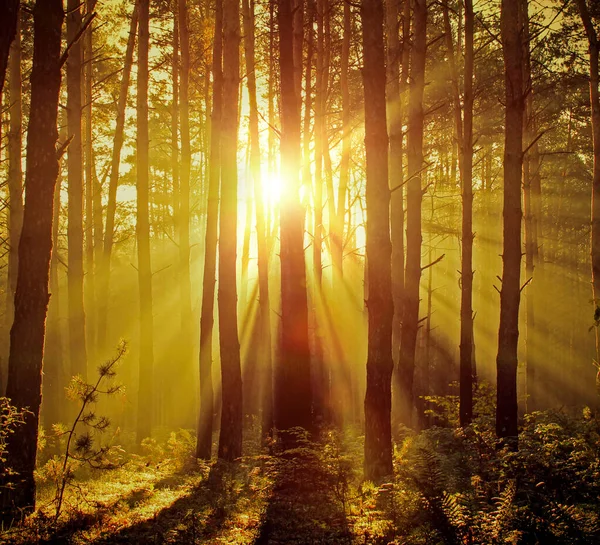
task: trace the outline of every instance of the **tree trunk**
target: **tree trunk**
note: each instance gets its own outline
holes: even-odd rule
[[[72,45],[67,62],[67,121],[69,137],[72,138],[68,148],[68,265],[68,298],[69,322],[70,375],[81,375],[85,382],[87,374],[87,360],[84,300],[84,269],[83,264],[84,254],[83,204],[84,200],[83,185],[82,137],[82,80],[82,54],[81,45],[78,41]],[[79,0],[68,0],[67,29],[67,41],[70,45],[76,38],[82,23]]]
[[[61,53],[61,31],[64,14],[61,0],[39,0],[34,7],[34,49],[31,79],[31,99],[27,143],[26,195],[23,226],[19,246],[19,261],[15,305],[15,316],[11,333],[7,395],[15,407],[28,409],[24,424],[17,427],[9,439],[5,465],[16,471],[12,490],[5,489],[3,496],[3,519],[8,522],[32,511],[35,507],[35,486],[34,473],[36,458],[39,415],[41,400],[42,363],[46,316],[49,298],[48,288],[52,238],[53,199],[58,172],[58,162],[56,149],[58,104],[61,75],[60,57]]]
[[[104,296],[99,299],[98,318],[98,336],[97,343],[100,353],[105,354],[107,347],[107,327],[108,305],[110,297],[110,265],[114,235],[116,207],[116,200],[119,178],[119,171],[121,154],[124,138],[125,112],[127,103],[127,97],[129,86],[138,19],[138,8],[136,3],[132,13],[123,71],[118,100],[116,122],[111,160],[109,180],[108,197],[106,212],[106,225],[104,234],[103,253],[101,262],[100,279],[101,284],[100,291]]]
[[[17,23],[19,15],[20,0],[4,0],[0,8],[0,97],[2,94],[8,62],[10,48],[17,31]]]
[[[505,140],[504,163],[503,232],[503,265],[502,284],[500,296],[500,322],[498,340],[497,369],[497,398],[496,431],[499,438],[513,438],[515,442],[518,434],[517,379],[518,320],[520,299],[521,229],[522,210],[521,205],[521,185],[524,99],[522,59],[522,30],[523,26],[522,5],[519,0],[502,0],[501,27],[505,72]]]
[[[138,443],[151,435],[152,424],[154,355],[153,350],[153,319],[152,278],[150,248],[149,194],[149,173],[148,88],[149,13],[149,0],[139,0],[137,103],[137,186],[136,229],[138,257],[138,269],[140,312],[140,348],[139,371],[138,406],[136,437]]]
[[[228,106],[222,110],[221,143],[221,189],[219,239],[219,281],[218,296],[222,391],[221,427],[219,441],[218,457],[231,461],[240,456],[242,452],[242,419],[243,415],[240,352],[237,324],[236,254],[237,246],[237,193],[238,189],[237,148],[239,86],[239,43],[240,37],[238,0],[223,0],[223,104]]]
[[[421,213],[422,193],[421,174],[423,167],[423,136],[424,122],[423,101],[426,51],[427,47],[426,39],[427,7],[425,0],[414,0],[414,34],[411,56],[411,82],[408,111],[407,157],[408,157],[406,249],[406,267],[403,310],[403,322],[399,362],[399,381],[401,385],[401,404],[399,416],[400,421],[407,425],[411,425],[414,402],[413,388],[415,368],[415,353],[418,328],[419,298],[419,289],[421,274],[421,246],[422,242],[421,227]]]
[[[260,147],[255,57],[255,29],[254,1],[242,0],[244,31],[245,58],[250,109],[249,126],[251,148],[250,153],[250,170],[254,184],[254,192],[258,254],[259,296],[259,317],[260,359],[263,363],[262,373],[264,377],[262,396],[262,432],[264,437],[270,434],[273,426],[272,403],[272,372],[269,284],[269,255],[267,243],[267,227],[265,223],[265,206],[261,175]]]
[[[85,247],[86,267],[85,284],[84,288],[85,306],[87,313],[86,333],[87,337],[87,349],[92,359],[96,354],[96,342],[97,334],[95,301],[96,297],[94,247],[94,169],[92,134],[92,127],[93,49],[93,31],[91,24],[84,33],[82,50],[83,72],[83,91],[84,101],[83,108],[85,123],[84,145],[85,171]],[[88,17],[93,9],[94,0],[86,0],[86,9]]]
[[[200,330],[199,372],[200,376],[200,413],[198,423],[196,454],[198,458],[207,459],[211,458],[213,411],[214,399],[212,377],[212,345],[214,318],[214,301],[217,239],[218,235],[219,199],[219,188],[221,172],[221,138],[222,94],[223,77],[222,72],[222,47],[223,7],[222,0],[216,0],[215,29],[213,48],[213,106],[211,118],[210,165],[205,238],[205,250]]]
[[[473,275],[472,263],[473,249],[473,189],[472,185],[473,157],[473,139],[472,135],[473,113],[473,13],[472,0],[465,0],[464,105],[461,109],[459,74],[454,51],[448,4],[444,2],[443,11],[445,33],[452,78],[453,102],[458,150],[458,163],[462,195],[462,211],[461,282],[460,363],[460,400],[459,415],[461,427],[469,425],[473,414],[473,373],[472,366],[473,344],[473,312],[472,297]]]
[[[366,166],[367,233],[368,321],[368,340],[367,383],[365,401],[365,453],[364,470],[366,479],[375,480],[392,473],[391,410],[391,380],[393,368],[392,351],[392,332],[393,308],[391,278],[391,248],[389,214],[390,196],[388,181],[388,138],[386,124],[386,112],[385,93],[386,79],[383,30],[383,2],[379,0],[367,0],[361,4],[364,60],[365,132]]]
[[[280,344],[275,380],[275,423],[277,428],[282,431],[298,426],[308,429],[312,428],[310,357],[308,335],[308,313],[304,248],[304,212],[299,196],[300,146],[300,98],[295,87],[293,56],[293,19],[292,0],[278,0],[279,51],[282,131],[281,136],[281,177],[283,181],[283,191],[280,207],[281,307],[282,311]]]
[[[15,37],[10,48],[9,69],[9,106],[8,159],[8,184],[9,198],[8,221],[8,241],[9,245],[5,319],[5,329],[7,337],[4,341],[3,360],[7,362],[9,349],[8,336],[14,317],[14,299],[17,281],[19,240],[23,221],[22,147],[22,90],[21,67],[21,39],[20,24],[18,21]],[[1,373],[0,395],[4,390],[5,368],[3,363]]]
[[[400,69],[401,51],[399,37],[399,0],[390,0],[386,4],[387,64],[387,84],[386,91],[389,138],[389,186],[392,191],[391,195],[392,293],[394,307],[392,356],[394,360],[396,383],[394,389],[394,407],[401,407],[401,390],[399,383],[398,362],[402,325],[402,301],[404,286],[404,196],[402,114],[400,87]]]
[[[593,154],[594,158],[593,169],[591,207],[591,250],[593,298],[596,317],[599,312],[600,304],[600,102],[599,79],[599,49],[598,37],[587,6],[586,0],[576,0],[589,43],[590,81],[590,95],[593,142]],[[600,328],[596,327],[596,362],[600,362]]]
[[[179,385],[189,401],[184,406],[183,423],[189,422],[193,412],[194,402],[192,386],[194,378],[192,363],[192,315],[190,269],[190,182],[191,160],[189,111],[189,85],[190,63],[188,17],[187,4],[186,0],[179,0],[179,25],[181,56],[180,106],[181,154],[181,166],[179,208],[179,280],[181,324],[180,340],[181,360]]]

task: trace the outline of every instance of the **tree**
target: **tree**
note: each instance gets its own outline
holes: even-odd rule
[[[217,238],[219,211],[219,191],[221,172],[221,131],[223,74],[222,69],[222,54],[223,4],[222,0],[216,0],[215,27],[213,46],[213,101],[211,119],[209,174],[205,238],[205,247],[200,328],[199,374],[200,378],[200,410],[197,435],[196,456],[203,459],[211,459],[213,409],[214,399],[212,376],[212,347],[214,316],[214,304]]]
[[[523,127],[524,105],[523,71],[522,61],[523,57],[523,17],[522,4],[517,0],[503,0],[501,8],[501,31],[505,72],[505,138],[504,161],[503,224],[503,261],[502,284],[500,295],[500,321],[498,337],[497,372],[497,395],[496,432],[498,437],[516,439],[518,434],[517,376],[518,319],[521,287],[520,283],[521,245],[521,181],[523,154]]]
[[[473,407],[473,305],[472,301],[473,281],[473,179],[473,37],[474,17],[472,0],[465,0],[464,88],[463,107],[461,103],[459,73],[455,58],[451,26],[447,0],[443,6],[444,27],[451,71],[453,107],[458,148],[458,162],[463,202],[461,237],[462,241],[461,280],[460,385],[460,422],[462,426],[469,425],[472,419]]]
[[[361,5],[363,36],[365,111],[365,146],[367,171],[366,188],[367,210],[367,229],[368,328],[367,386],[365,400],[365,459],[364,464],[365,478],[375,480],[392,473],[391,412],[391,382],[393,363],[391,348],[393,311],[391,276],[391,247],[389,217],[390,193],[388,183],[388,143],[385,96],[386,78],[383,31],[383,2],[379,0],[366,0]]]
[[[283,191],[280,207],[281,308],[281,326],[280,345],[275,373],[274,411],[276,429],[283,431],[299,426],[308,429],[312,429],[310,359],[308,332],[308,313],[304,251],[304,211],[300,202],[299,189],[300,154],[300,100],[295,87],[293,44],[293,17],[292,0],[278,0],[279,54],[281,106],[281,175],[283,182]]]
[[[242,5],[244,29],[244,46],[250,110],[249,121],[250,145],[250,169],[254,187],[254,192],[258,254],[259,294],[259,312],[260,358],[263,363],[264,380],[262,426],[263,437],[270,433],[273,425],[272,404],[272,374],[270,308],[269,287],[269,252],[267,244],[267,231],[264,195],[261,176],[261,161],[257,96],[255,53],[255,36],[254,27],[255,23],[254,6],[254,1],[242,0]]]
[[[411,55],[411,81],[408,109],[407,168],[406,264],[402,329],[399,363],[399,381],[401,385],[401,404],[399,417],[404,424],[411,425],[414,402],[413,384],[414,380],[416,339],[418,330],[419,292],[421,273],[421,246],[422,242],[421,225],[422,181],[421,177],[423,169],[423,133],[424,123],[423,96],[425,84],[425,68],[427,44],[426,26],[427,22],[427,5],[425,0],[415,0],[413,17],[414,25]]]
[[[2,95],[11,44],[16,34],[19,9],[20,4],[19,0],[5,0],[0,7],[0,92],[0,96]]]
[[[389,168],[391,196],[392,281],[393,301],[394,305],[393,340],[392,356],[397,367],[402,327],[402,301],[404,286],[404,187],[403,164],[402,105],[400,90],[400,73],[401,47],[399,37],[399,0],[391,0],[386,3],[387,71],[387,86],[386,90],[389,137]],[[396,387],[394,391],[395,399],[395,405],[400,406],[400,388]],[[406,41],[401,48],[409,48]]]
[[[8,156],[9,163],[8,174],[9,205],[8,222],[9,245],[5,321],[6,331],[9,332],[14,318],[14,298],[16,290],[18,265],[18,251],[20,234],[23,220],[22,150],[22,89],[21,66],[21,38],[20,21],[18,21],[16,33],[10,49],[9,66],[9,109]],[[9,353],[7,343],[5,355]]]
[[[154,355],[153,350],[153,320],[152,279],[150,245],[149,196],[149,159],[148,102],[148,60],[149,38],[149,0],[139,0],[138,49],[137,104],[137,193],[136,228],[138,255],[138,269],[140,312],[140,350],[139,373],[137,443],[151,435]]]
[[[190,271],[190,181],[191,159],[189,109],[190,42],[188,24],[188,13],[186,0],[179,0],[179,7],[178,11],[181,57],[180,103],[179,102],[181,142],[181,165],[179,191],[178,229],[179,239],[179,276],[181,321],[182,375],[181,386],[185,389],[193,379],[191,366],[192,352],[192,317]]]
[[[593,164],[591,210],[591,245],[592,279],[593,298],[595,309],[600,308],[600,180],[600,124],[599,55],[600,49],[597,32],[592,21],[586,0],[577,0],[577,5],[587,37],[589,48],[590,81],[589,85],[590,91],[591,116],[593,140],[593,154],[594,160]],[[596,327],[596,363],[600,362],[600,340],[599,329]]]
[[[110,293],[110,269],[112,250],[114,242],[116,205],[117,205],[117,192],[119,180],[119,169],[124,138],[125,114],[136,36],[138,19],[138,8],[136,3],[131,16],[129,32],[124,62],[123,73],[119,90],[116,115],[116,121],[110,165],[108,196],[106,211],[106,220],[103,245],[102,258],[100,266],[100,292],[105,295],[99,299],[98,318],[98,335],[97,342],[100,352],[105,353],[107,346],[107,332],[108,304]]]
[[[237,196],[238,184],[237,161],[237,149],[239,82],[239,49],[240,33],[238,0],[223,0],[223,104],[228,106],[222,110],[221,129],[221,184],[219,250],[219,285],[218,292],[222,390],[221,427],[219,441],[219,458],[233,460],[242,454],[242,426],[243,422],[242,387],[240,353],[237,325],[236,253],[237,241]]]
[[[69,136],[72,140],[69,145],[67,155],[68,177],[68,289],[70,368],[71,375],[80,375],[86,381],[87,367],[87,357],[84,301],[83,297],[84,283],[83,247],[84,243],[83,214],[83,171],[82,148],[82,52],[79,40],[82,20],[79,0],[67,0],[67,41],[71,47],[67,61],[67,121]]]
[[[34,478],[41,393],[43,348],[45,333],[45,323],[49,297],[48,289],[50,260],[52,251],[52,226],[54,191],[58,176],[57,137],[57,116],[61,74],[61,30],[64,16],[62,0],[44,0],[36,2],[34,9],[34,49],[31,79],[31,102],[27,138],[26,192],[23,225],[19,246],[19,260],[15,304],[15,317],[11,331],[7,395],[15,407],[27,408],[24,424],[17,427],[8,444],[7,465],[17,472],[12,489],[4,488],[2,502],[4,520],[8,521],[34,509],[35,505],[35,482]]]

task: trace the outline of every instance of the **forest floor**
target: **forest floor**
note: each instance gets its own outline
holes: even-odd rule
[[[285,450],[279,441],[262,448],[256,426],[250,426],[245,436],[244,456],[233,463],[197,461],[193,456],[195,440],[193,432],[182,430],[143,443],[142,452],[122,454],[122,464],[111,470],[79,469],[67,487],[60,515],[56,520],[57,468],[62,468],[61,457],[44,452],[37,474],[39,509],[19,526],[0,532],[0,544],[124,544],[351,545],[459,545],[465,543],[519,545],[597,545],[600,541],[600,413],[586,407],[531,413],[522,420],[518,452],[497,440],[490,395],[478,397],[478,417],[470,427],[457,427],[457,404],[449,399],[451,420],[418,432],[398,428],[394,447],[394,476],[379,485],[362,480],[363,435],[360,429],[325,430],[313,441],[301,430]]]
[[[68,488],[61,516],[57,523],[53,523],[55,486],[40,470],[39,483],[38,511],[22,526],[0,533],[0,542],[15,544],[35,543],[60,544],[101,544],[124,543],[147,544],[218,544],[223,543],[244,545],[389,543],[383,534],[373,535],[374,522],[368,508],[357,505],[361,497],[350,489],[360,463],[358,446],[352,453],[340,443],[338,437],[316,442],[301,437],[296,448],[271,454],[260,452],[231,463],[219,461],[208,464],[196,462],[178,441],[185,442],[186,435],[171,442],[171,450],[154,444],[154,452],[130,456],[123,466],[115,470],[83,472]],[[354,505],[350,499],[350,494],[354,494]]]

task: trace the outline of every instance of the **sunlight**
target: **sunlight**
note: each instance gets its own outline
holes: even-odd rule
[[[263,176],[262,181],[263,198],[266,205],[272,205],[280,201],[282,189],[282,183],[281,179],[278,174],[274,173],[268,173]]]

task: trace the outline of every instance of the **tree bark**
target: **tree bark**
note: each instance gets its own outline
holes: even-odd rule
[[[299,426],[308,429],[312,429],[310,357],[308,335],[308,313],[304,248],[304,212],[299,196],[300,146],[300,98],[295,87],[293,55],[293,19],[292,0],[278,0],[279,51],[281,106],[281,175],[283,182],[283,191],[280,208],[281,307],[282,311],[280,344],[275,379],[275,424],[278,430],[283,431]]]
[[[406,425],[411,425],[414,402],[413,388],[415,368],[415,353],[418,328],[419,298],[419,290],[421,274],[421,246],[422,242],[421,225],[422,186],[421,177],[423,166],[423,137],[424,123],[423,100],[425,77],[427,6],[425,0],[414,0],[414,19],[413,44],[411,54],[411,84],[408,108],[407,163],[407,177],[406,264],[402,330],[399,363],[399,381],[401,385],[401,405],[398,417]]]
[[[259,317],[260,359],[263,363],[262,420],[262,433],[264,438],[270,434],[273,426],[272,406],[273,402],[270,311],[269,280],[269,255],[267,241],[267,228],[265,220],[265,206],[261,175],[260,145],[258,115],[255,52],[255,26],[254,1],[242,0],[245,55],[250,111],[249,121],[250,143],[250,171],[254,184],[254,192],[258,254],[259,298]]]
[[[503,0],[501,10],[501,31],[505,71],[505,141],[504,164],[503,229],[503,263],[502,284],[500,296],[500,321],[498,339],[497,370],[497,398],[496,431],[499,438],[510,438],[516,442],[518,434],[517,379],[518,318],[520,301],[521,227],[522,214],[521,203],[521,189],[524,99],[522,55],[523,50],[522,39],[523,20],[522,7],[520,0]]]
[[[204,265],[200,331],[199,371],[200,375],[200,413],[198,423],[196,454],[198,458],[207,459],[211,458],[213,412],[214,398],[212,378],[212,345],[214,318],[214,306],[216,255],[219,209],[219,191],[221,171],[221,141],[222,91],[223,80],[222,67],[222,51],[223,5],[222,0],[216,0],[215,27],[213,46],[213,106],[211,119],[209,187],[208,191]]]
[[[72,44],[67,61],[67,121],[69,137],[72,138],[67,151],[68,181],[68,290],[70,375],[80,375],[85,381],[87,374],[87,357],[84,300],[84,233],[83,218],[84,210],[82,138],[82,53],[80,41],[75,41],[81,28],[82,21],[79,0],[68,0],[67,29],[67,43]]]
[[[600,106],[599,75],[599,44],[598,37],[587,6],[586,0],[577,0],[577,4],[587,37],[589,46],[591,115],[593,139],[593,158],[594,156],[592,183],[591,212],[591,245],[592,279],[593,298],[596,315],[600,306]],[[596,363],[600,362],[600,329],[596,326]]]
[[[193,384],[192,349],[192,315],[190,269],[190,190],[191,156],[189,110],[190,41],[188,23],[188,13],[186,0],[179,0],[179,25],[181,56],[180,102],[181,160],[179,211],[179,275],[181,326],[180,338],[181,356],[181,378],[179,382],[181,389],[190,401],[185,405],[184,423],[189,421],[194,406],[193,391],[188,388]]]
[[[387,83],[386,90],[388,127],[389,133],[389,186],[392,191],[391,195],[392,293],[394,307],[392,356],[394,360],[396,382],[394,390],[394,407],[401,407],[401,389],[399,383],[398,362],[402,325],[402,301],[404,286],[404,195],[402,113],[402,107],[400,89],[400,71],[401,49],[399,37],[399,0],[389,0],[386,4],[387,67]]]
[[[365,401],[365,453],[364,470],[366,479],[375,480],[392,473],[391,410],[391,380],[393,368],[392,351],[392,332],[393,308],[391,278],[391,248],[389,214],[390,194],[388,183],[388,138],[386,124],[386,79],[383,30],[383,2],[379,0],[365,0],[361,5],[364,65],[363,70],[365,105],[365,138],[366,160],[367,239],[366,243],[368,286],[368,340],[367,383]]]
[[[149,173],[148,88],[149,13],[149,0],[139,0],[137,98],[137,186],[136,229],[138,256],[138,268],[140,315],[140,343],[138,409],[136,437],[138,443],[151,435],[152,424],[154,356],[153,349],[153,319],[152,278],[150,248],[149,191]]]
[[[97,344],[100,352],[105,354],[107,347],[107,327],[108,305],[110,297],[110,263],[114,238],[116,207],[116,200],[119,178],[119,173],[121,154],[124,138],[125,114],[137,28],[138,18],[137,2],[133,9],[130,23],[129,34],[124,62],[123,73],[120,86],[117,107],[116,126],[114,136],[109,179],[108,196],[102,258],[100,268],[100,292],[104,295],[99,299],[98,318],[98,335]]]
[[[6,459],[7,466],[18,472],[11,490],[5,489],[2,503],[4,520],[9,521],[35,509],[35,486],[34,473],[36,458],[39,415],[41,400],[42,366],[46,316],[49,298],[48,288],[50,259],[52,250],[52,224],[54,191],[58,173],[58,162],[56,149],[58,104],[61,75],[60,57],[61,53],[61,31],[64,14],[61,0],[39,0],[34,7],[34,49],[31,79],[31,99],[27,143],[26,195],[23,226],[19,246],[19,259],[15,306],[15,316],[11,333],[7,395],[15,407],[28,409],[24,424],[17,427],[10,437]]]
[[[238,0],[223,0],[223,104],[228,106],[222,110],[221,143],[221,189],[219,239],[219,282],[218,295],[219,317],[219,333],[221,360],[222,398],[221,423],[218,453],[219,457],[230,461],[240,456],[242,452],[242,427],[243,423],[242,384],[237,319],[236,259],[237,241],[237,192],[238,188],[237,149],[239,82],[239,49],[240,33]]]

